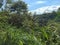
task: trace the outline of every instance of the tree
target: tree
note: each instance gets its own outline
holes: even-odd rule
[[[28,17],[28,13],[27,6],[25,3],[26,2],[20,1],[13,3],[9,8],[10,11],[13,12],[17,11],[17,13],[13,14],[11,14],[11,15],[8,22],[10,22],[8,23],[14,25],[18,27],[23,26],[23,24],[21,24],[25,21],[24,20],[28,19],[25,17]]]
[[[10,8],[11,11],[17,11],[17,14],[23,14],[27,12],[27,4],[24,3],[26,2],[21,1],[19,1],[13,4],[12,5]]]
[[[60,22],[60,7],[57,11],[57,13],[56,20],[54,21],[59,22]]]
[[[48,22],[48,21],[53,20],[56,18],[57,14],[54,10],[52,13],[46,13],[37,15],[39,14],[35,14],[34,17],[35,21],[40,25],[38,26],[46,26]]]
[[[3,4],[2,5],[3,0],[0,0],[0,9],[1,7]]]

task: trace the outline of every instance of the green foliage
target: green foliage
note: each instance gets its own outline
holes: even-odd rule
[[[26,2],[20,1],[13,3],[10,8],[11,11],[17,11],[17,14],[25,14],[27,11],[27,4],[24,3]]]
[[[34,18],[37,23],[39,23],[39,26],[46,26],[48,22],[48,21],[53,20],[57,17],[57,13],[53,11],[52,13],[45,13],[41,15],[36,15],[35,13]]]
[[[10,16],[8,20],[8,23],[15,26],[19,27],[22,26],[23,18],[23,17],[19,15],[14,14]]]
[[[60,15],[59,9],[57,12],[47,13],[40,15],[36,15],[36,13],[33,17],[30,12],[29,14],[27,11],[28,11],[26,6],[24,2],[21,2],[13,4],[13,6],[12,7],[19,12],[19,14],[17,13],[11,13],[5,10],[5,11],[0,12],[0,45],[60,45],[60,22],[59,20],[60,18],[59,19]],[[25,10],[27,12],[22,11],[23,12],[25,13],[21,14],[20,15],[21,12],[21,10]],[[21,9],[20,7],[21,5]],[[15,5],[16,4],[18,5]]]

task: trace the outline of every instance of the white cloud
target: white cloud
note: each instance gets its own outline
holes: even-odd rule
[[[46,1],[37,1],[36,4],[41,4],[46,3]]]
[[[28,5],[28,7],[32,5],[28,4],[27,7]]]
[[[60,5],[51,5],[53,6],[48,6],[39,8],[34,10],[32,10],[30,11],[34,13],[35,11],[37,14],[48,13],[52,12],[53,11],[57,11],[57,10],[60,6]]]

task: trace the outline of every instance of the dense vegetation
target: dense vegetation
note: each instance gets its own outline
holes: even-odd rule
[[[33,15],[30,13],[28,13],[27,4],[26,6],[25,2],[21,1],[20,2],[16,2],[14,3],[10,6],[7,8],[6,6],[6,9],[1,11],[0,14],[0,45],[60,45],[60,10],[59,8],[57,12],[52,11],[54,12],[51,13],[37,14],[33,14]]]

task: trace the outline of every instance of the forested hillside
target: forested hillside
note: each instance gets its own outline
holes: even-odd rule
[[[26,3],[22,1],[17,1],[19,2],[13,2],[15,3],[10,2],[11,4],[12,5],[7,5],[5,9],[5,10],[0,11],[0,45],[60,45],[60,7],[56,12],[54,11],[51,13],[37,14],[33,14],[32,16],[32,13],[29,13],[27,8],[27,4]]]

